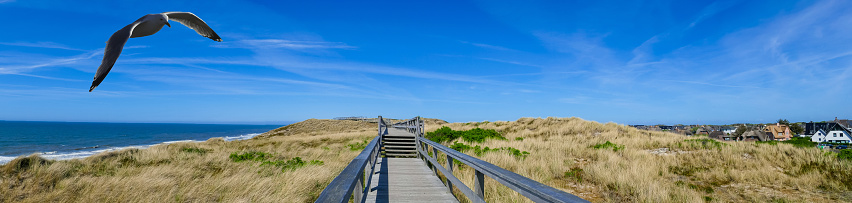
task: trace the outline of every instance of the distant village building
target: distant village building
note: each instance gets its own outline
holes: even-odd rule
[[[769,125],[764,128],[764,131],[768,134],[772,134],[770,135],[774,136],[774,140],[780,141],[784,141],[789,140],[792,138],[792,134],[789,127],[786,125],[781,125],[780,123],[776,123],[776,125]]]
[[[721,128],[721,131],[726,134],[729,135],[735,134],[737,127],[726,126]]]
[[[825,142],[834,143],[848,143],[852,142],[852,134],[849,129],[842,125],[838,123],[836,123],[830,127],[828,132],[826,132],[825,138]]]
[[[695,134],[689,129],[679,129],[674,132],[681,134],[688,136],[692,136]]]
[[[819,143],[827,141],[826,140],[826,133],[823,129],[819,129],[817,132],[812,135],[811,136],[811,141]]]
[[[707,136],[714,139],[715,139],[727,141],[732,141],[737,140],[737,136],[735,136],[731,134],[726,133],[722,131],[713,131]]]
[[[841,125],[843,127],[850,131],[852,131],[852,120],[845,119],[841,119],[839,120],[835,118],[835,123],[837,123]]]
[[[842,143],[848,143],[852,142],[852,139],[850,139],[850,135],[852,131],[852,120],[844,119],[837,119],[836,117],[833,121],[823,122],[811,122],[805,123],[804,128],[805,128],[803,133],[805,137],[810,137],[812,141],[817,142]]]
[[[740,136],[739,135],[738,140],[747,141],[764,141],[775,140],[774,136],[762,130],[751,130],[744,133]]]
[[[805,129],[803,133],[801,133],[807,136],[814,135],[820,130],[821,130],[826,133],[830,123],[824,122],[820,122],[816,123],[812,122],[807,122],[809,123],[805,123]]]
[[[695,135],[710,135],[708,134],[712,131],[710,130],[706,127],[701,127],[697,129],[696,130]]]

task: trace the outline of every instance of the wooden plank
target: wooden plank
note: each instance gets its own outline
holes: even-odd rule
[[[441,181],[426,165],[422,160],[414,158],[382,158],[376,165],[377,174],[372,177],[369,188],[370,192],[366,198],[366,202],[458,202]]]
[[[383,143],[386,145],[402,145],[411,146],[415,146],[415,144],[414,139],[411,139],[411,142],[398,142],[384,141]]]

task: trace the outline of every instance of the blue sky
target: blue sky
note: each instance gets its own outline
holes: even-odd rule
[[[160,1],[78,1],[0,0],[0,16],[4,23],[0,36],[0,120],[141,122],[270,123],[342,116],[431,117],[453,122],[511,120],[523,117],[578,117],[589,120],[627,124],[689,124],[764,123],[783,118],[793,121],[816,121],[850,117],[852,70],[852,1],[409,1],[355,2],[321,1],[204,1],[182,2]],[[223,38],[224,42],[211,41],[176,23],[151,36],[130,39],[107,79],[93,92],[87,92],[103,54],[104,42],[119,29],[146,14],[168,11],[191,11],[203,19]]]

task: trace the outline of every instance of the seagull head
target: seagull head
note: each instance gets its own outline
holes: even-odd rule
[[[157,20],[163,21],[161,22],[170,27],[171,27],[169,23],[168,22],[168,16],[164,14],[160,14],[160,18]]]

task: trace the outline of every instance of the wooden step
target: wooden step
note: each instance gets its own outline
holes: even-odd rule
[[[387,141],[404,141],[413,142],[416,140],[412,137],[413,138],[392,138],[386,137],[382,140]]]
[[[415,153],[418,151],[415,149],[387,149],[387,147],[384,151],[387,153]]]
[[[392,149],[416,149],[416,146],[394,146],[386,145],[384,146],[385,150]]]
[[[414,146],[417,144],[414,142],[396,142],[386,141],[382,143],[385,145],[409,145]]]
[[[414,154],[406,154],[390,153],[386,153],[385,156],[388,157],[415,157],[418,155]]]
[[[383,136],[384,139],[392,138],[393,139],[401,139],[414,140],[417,138],[413,136]]]

